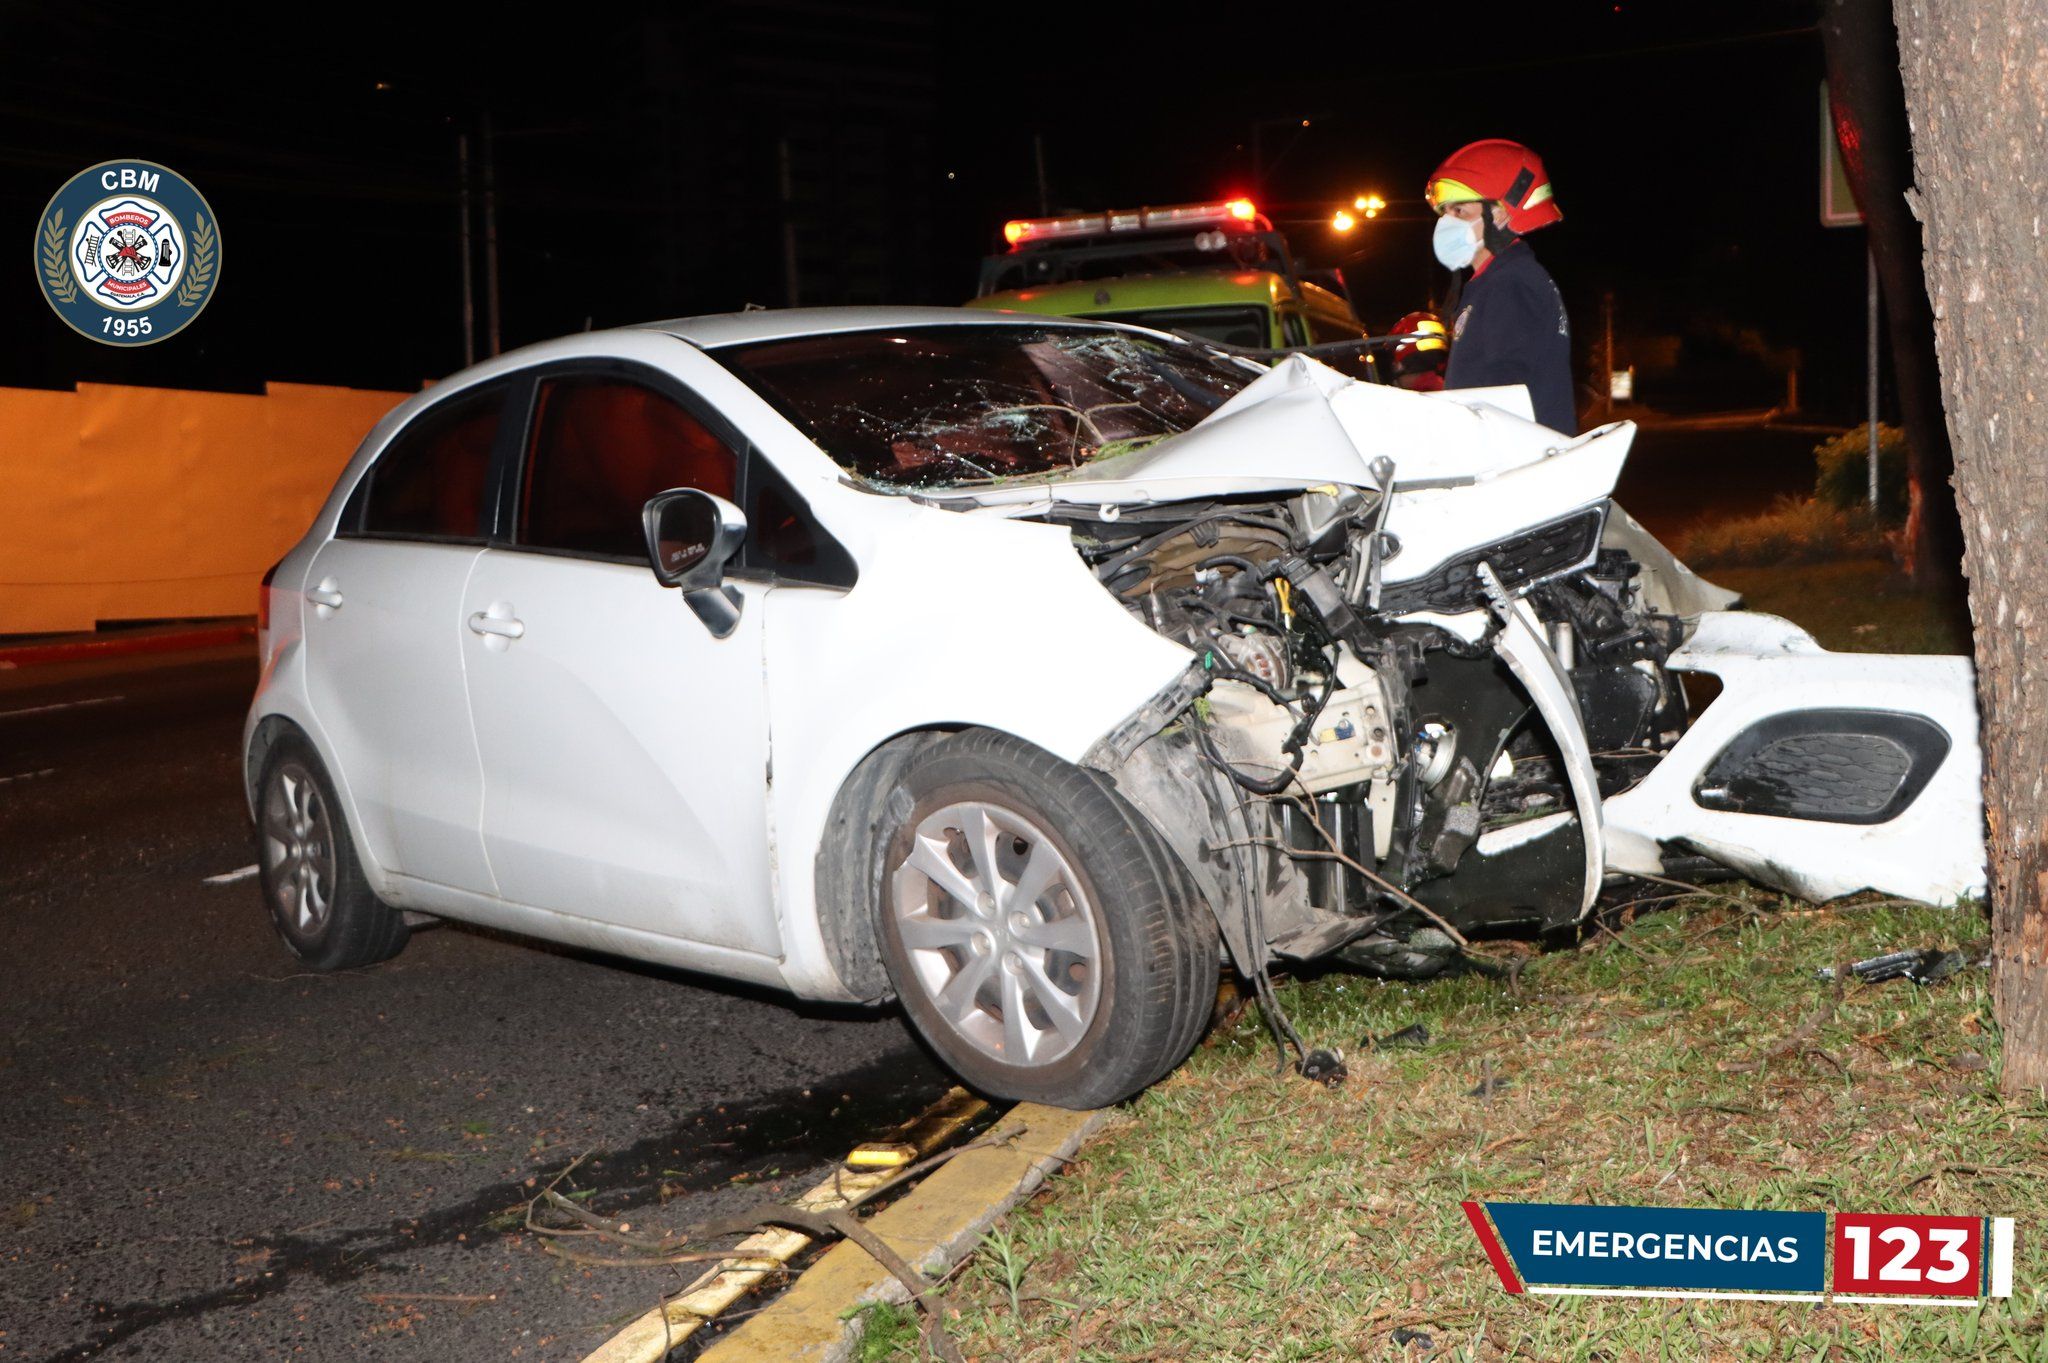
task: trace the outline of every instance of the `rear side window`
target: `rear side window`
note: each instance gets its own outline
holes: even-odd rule
[[[678,402],[642,384],[610,374],[573,374],[543,379],[538,385],[515,537],[519,546],[638,560],[646,558],[641,516],[645,501],[669,488],[693,488],[735,501],[738,461],[734,451]]]
[[[416,418],[393,439],[376,462],[354,500],[362,510],[348,521],[358,534],[443,541],[482,542],[485,533],[484,512],[493,446],[498,433],[506,389],[502,384],[494,384],[434,406]]]

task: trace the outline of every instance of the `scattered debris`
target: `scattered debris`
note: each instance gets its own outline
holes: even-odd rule
[[[1467,1092],[1466,1096],[1488,1101],[1494,1096],[1507,1088],[1511,1082],[1507,1077],[1494,1075],[1489,1066],[1478,1084]]]
[[[1865,982],[1874,983],[1901,977],[1923,986],[1935,984],[1960,970],[1969,962],[1963,951],[1928,947],[1921,949],[1895,952],[1856,962],[1846,967],[1848,973]],[[1837,967],[1822,967],[1816,973],[1816,979],[1827,982],[1836,981],[1838,973]]]
[[[1308,1052],[1299,1063],[1299,1071],[1303,1078],[1334,1088],[1340,1086],[1348,1076],[1348,1070],[1344,1062],[1341,1050],[1334,1048],[1317,1048]]]
[[[1433,1037],[1425,1025],[1417,1022],[1381,1037],[1365,1037],[1360,1043],[1362,1048],[1368,1050],[1378,1050],[1408,1047],[1417,1048],[1426,1047],[1432,1043]]]
[[[1966,1050],[1957,1054],[1952,1063],[1954,1069],[1961,1072],[1980,1072],[1988,1069],[1988,1062],[1983,1055],[1973,1050]]]
[[[1393,1330],[1390,1335],[1390,1342],[1398,1348],[1405,1348],[1411,1343],[1415,1345],[1418,1351],[1428,1351],[1434,1349],[1434,1342],[1432,1336],[1424,1332],[1401,1327]]]

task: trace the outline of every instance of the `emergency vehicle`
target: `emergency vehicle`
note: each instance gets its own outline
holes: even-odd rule
[[[1367,333],[1342,293],[1303,278],[1285,238],[1248,198],[1012,220],[1002,229],[1007,250],[983,260],[977,296],[967,306],[1001,311],[1113,321],[1198,337],[1240,350],[1271,353],[1363,339]],[[1362,378],[1381,379],[1367,349],[1354,353],[1319,351],[1317,358]]]

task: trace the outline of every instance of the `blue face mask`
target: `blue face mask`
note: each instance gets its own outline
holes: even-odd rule
[[[1479,242],[1473,230],[1479,225],[1447,213],[1439,218],[1433,233],[1432,245],[1435,256],[1447,269],[1458,270],[1470,266],[1475,258]]]

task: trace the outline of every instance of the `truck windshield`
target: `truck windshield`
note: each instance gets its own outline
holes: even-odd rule
[[[1191,306],[1110,312],[1080,315],[1100,320],[1112,321],[1164,331],[1190,334],[1227,345],[1248,349],[1264,349],[1273,345],[1268,310],[1256,305],[1221,305],[1217,306]]]
[[[948,325],[811,336],[721,348],[711,353],[775,406],[845,470],[872,485],[892,489],[940,488],[1067,472],[1092,460],[1191,428],[1261,372],[1197,347],[1098,328],[990,325]]]

